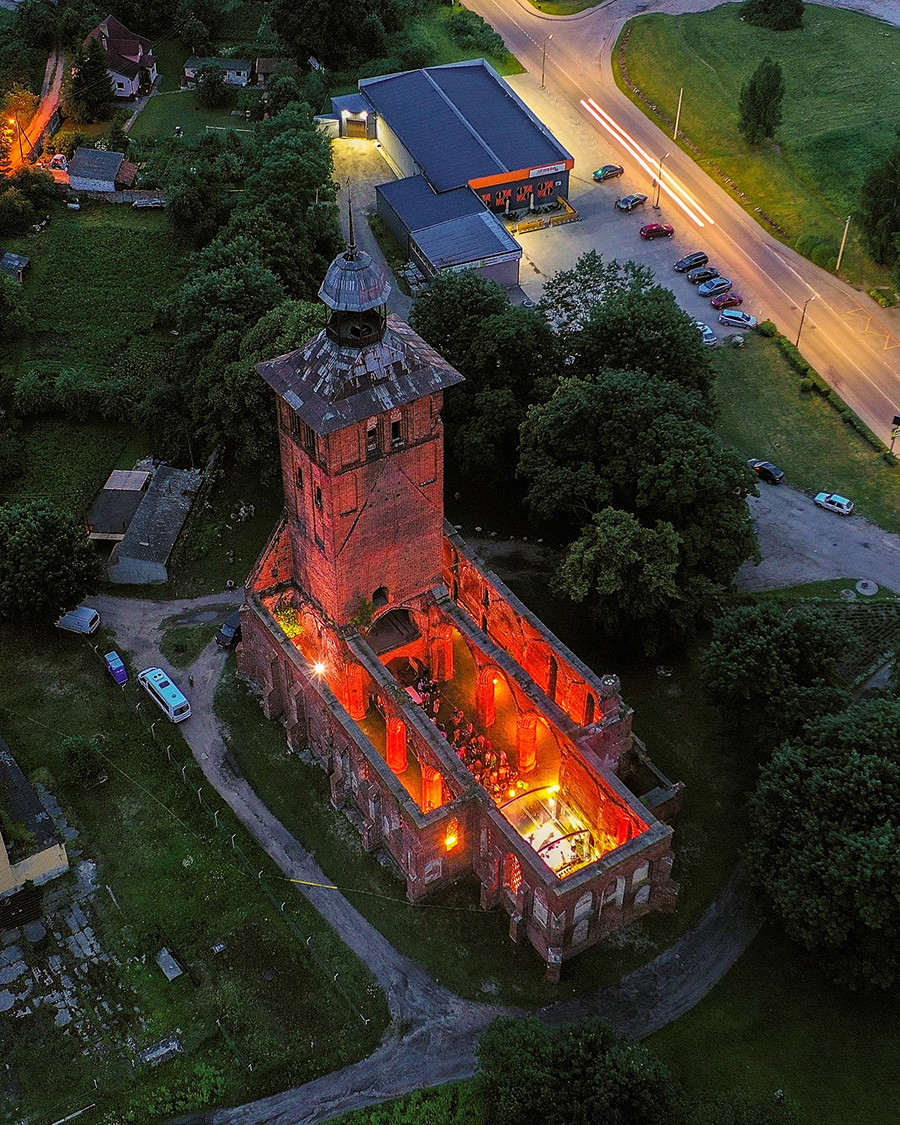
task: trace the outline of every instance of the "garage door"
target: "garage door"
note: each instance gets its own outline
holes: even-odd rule
[[[347,127],[346,134],[348,138],[366,139],[367,133],[367,124],[366,119],[358,119],[348,118],[346,123]]]

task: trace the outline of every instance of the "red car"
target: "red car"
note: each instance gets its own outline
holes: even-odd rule
[[[674,228],[670,225],[654,223],[642,226],[639,232],[641,237],[645,239],[653,239],[663,237],[671,238],[674,234]]]
[[[740,306],[743,302],[743,298],[740,294],[733,292],[724,292],[713,297],[710,302],[711,305],[714,309],[719,310]]]

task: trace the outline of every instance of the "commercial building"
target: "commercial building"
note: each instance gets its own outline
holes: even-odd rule
[[[453,367],[386,308],[390,287],[369,256],[352,245],[333,262],[319,292],[327,308],[327,327],[302,348],[256,367],[276,395],[285,514],[246,583],[238,670],[260,686],[265,714],[284,723],[291,748],[308,748],[330,777],[332,803],[347,810],[368,850],[378,851],[403,881],[414,902],[472,871],[481,885],[481,906],[506,910],[512,940],[530,942],[545,962],[548,979],[558,979],[563,961],[647,912],[674,910],[678,890],[672,878],[672,828],[682,790],[654,769],[635,734],[615,675],[595,676],[481,562],[443,519],[443,394],[463,380]]]

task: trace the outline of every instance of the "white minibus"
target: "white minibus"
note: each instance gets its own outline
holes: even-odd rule
[[[151,667],[140,672],[138,676],[139,682],[170,720],[177,723],[189,718],[192,713],[190,703],[163,669],[156,667]]]

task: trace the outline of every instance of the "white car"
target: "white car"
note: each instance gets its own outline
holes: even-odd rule
[[[695,319],[695,325],[701,334],[703,346],[714,346],[719,343],[719,339],[708,324]]]
[[[93,634],[101,624],[100,612],[86,605],[81,605],[65,614],[57,620],[56,626],[62,629],[88,635]]]
[[[749,314],[738,309],[727,309],[720,313],[718,318],[719,322],[731,328],[748,329],[755,329],[759,323],[757,319]]]
[[[845,516],[850,516],[854,510],[855,505],[852,501],[837,494],[823,492],[816,495],[814,499],[815,504],[827,510],[832,511]]]

